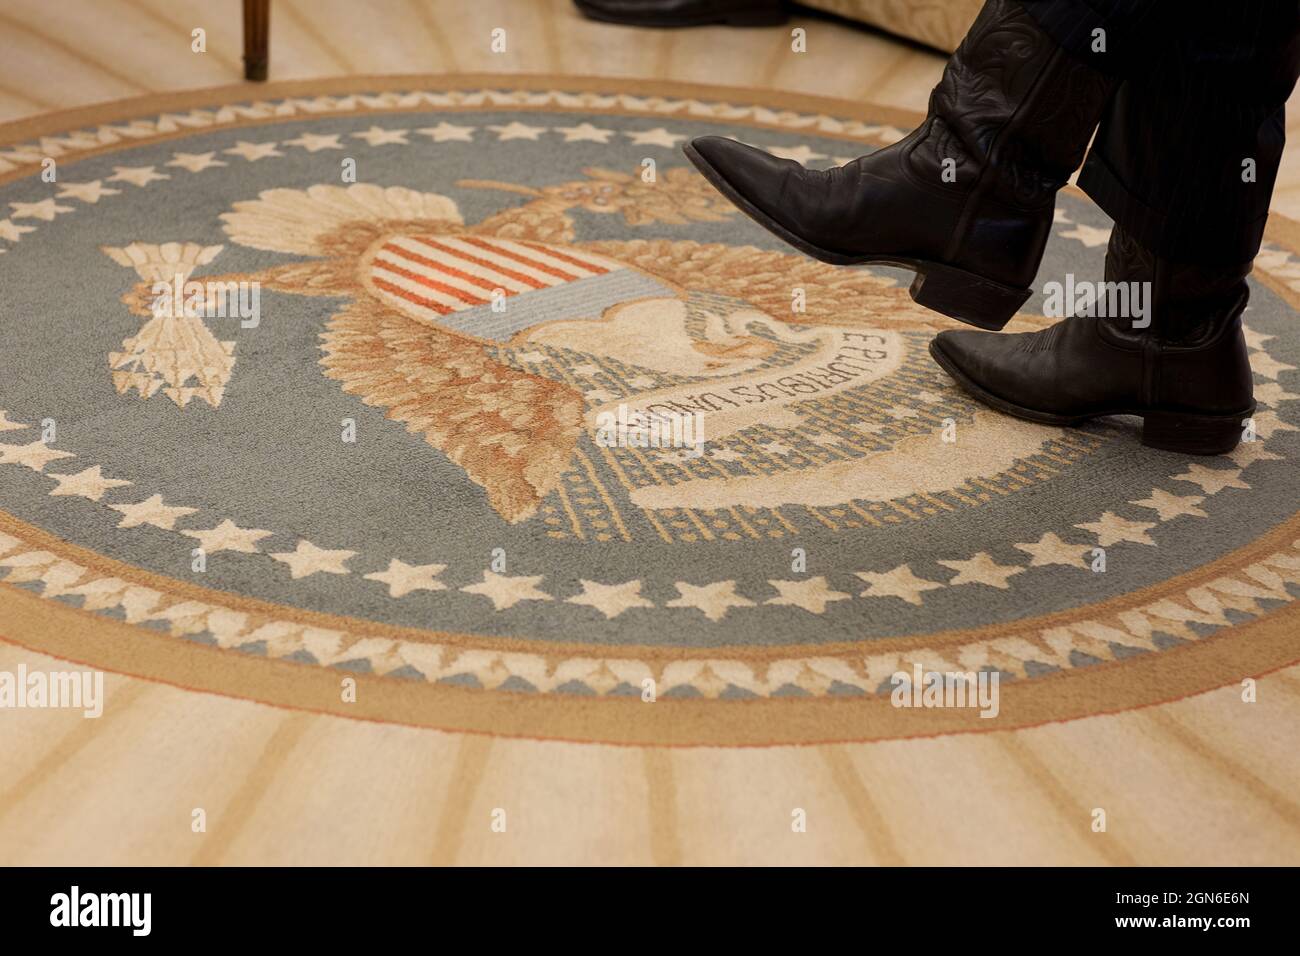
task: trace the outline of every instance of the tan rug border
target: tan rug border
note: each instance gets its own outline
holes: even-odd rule
[[[106,618],[11,587],[0,609],[0,640],[84,666],[97,667],[190,690],[295,710],[447,731],[548,740],[642,746],[764,746],[841,743],[1017,729],[1165,703],[1258,676],[1299,662],[1300,605],[1295,604],[1172,652],[1162,652],[1001,685],[999,718],[982,720],[973,709],[895,709],[887,696],[856,698],[794,698],[733,701],[663,700],[650,705],[637,699],[597,698],[485,691],[386,678],[223,651]],[[341,681],[348,676],[357,680],[356,704],[341,702]],[[9,635],[42,629],[47,637],[37,647]],[[82,657],[87,647],[96,648],[93,662]],[[1104,711],[1092,706],[1101,699],[1107,702]],[[1216,674],[1209,687],[1202,675]]]
[[[514,88],[609,95],[658,96],[688,100],[714,100],[764,108],[776,107],[798,112],[819,113],[866,122],[916,125],[924,114],[918,111],[855,100],[750,87],[598,75],[523,73],[457,73],[373,74],[263,83],[244,83],[175,92],[147,94],[37,115],[0,124],[0,146],[23,140],[68,133],[80,127],[142,118],[142,113],[173,113],[212,106],[227,106],[275,99],[324,95],[360,95],[389,92],[413,92],[431,84],[430,90],[490,90],[507,92]],[[520,111],[566,111],[564,107],[518,105]],[[845,134],[818,133],[833,138],[858,139]],[[427,105],[411,110],[398,111],[429,111]],[[786,129],[778,124],[761,124]],[[282,122],[294,117],[279,117]]]
[[[607,658],[637,657],[652,662],[730,657],[748,663],[803,657],[827,657],[895,652],[919,648],[933,649],[1059,627],[1085,619],[1107,618],[1176,595],[1249,565],[1280,550],[1291,550],[1300,529],[1299,513],[1248,544],[1182,574],[1094,604],[964,630],[953,629],[915,634],[863,638],[859,641],[752,646],[739,644],[721,644],[705,648],[676,648],[659,645],[619,644],[615,645],[552,641],[546,638],[518,638],[410,628],[367,619],[336,615],[205,587],[118,561],[66,541],[0,510],[0,531],[18,538],[35,550],[46,551],[106,577],[118,578],[159,591],[168,597],[200,602],[307,626],[344,631],[351,635],[504,652],[525,653],[547,658],[594,655]]]
[[[912,127],[918,124],[925,114],[893,107],[808,95],[740,87],[610,77],[522,74],[444,74],[374,75],[262,84],[241,84],[176,93],[152,94],[46,114],[0,124],[0,147],[10,147],[46,136],[66,135],[92,127],[197,109],[240,105],[294,97],[362,95],[390,92],[509,90],[526,89],[535,92],[588,93],[609,95],[613,83],[620,93],[641,97],[662,97],[824,115],[834,118]],[[237,129],[367,113],[399,114],[429,112],[429,104],[419,106],[246,118],[205,128],[184,127],[173,132],[134,137],[97,147],[75,150],[68,163],[139,146],[187,138],[210,130]],[[510,111],[546,113],[579,112],[592,115],[617,115],[703,121],[709,117],[613,107],[547,105],[510,104]],[[860,136],[737,117],[727,121],[748,126],[862,143]],[[40,172],[39,163],[0,174],[0,185]],[[481,112],[507,108],[483,104],[436,107],[443,112]]]
[[[660,96],[780,109],[869,123],[883,122],[909,129],[923,121],[925,112],[860,100],[742,86],[706,84],[605,75],[577,75],[521,72],[517,73],[458,73],[374,74],[264,83],[246,83],[125,98],[0,123],[0,148],[47,136],[67,135],[92,126],[130,121],[151,113],[161,114],[294,97],[419,91],[422,86],[461,91],[542,87],[562,92],[609,94],[612,87],[637,97]],[[76,153],[79,159],[144,144],[192,136],[199,131],[188,127],[172,133],[135,138]],[[1275,211],[1269,215],[1270,237],[1300,253],[1300,224]],[[531,112],[575,111],[639,116],[675,114],[628,110],[517,104],[510,109]],[[223,123],[221,129],[279,123],[344,113],[320,113]],[[738,117],[733,123],[792,132],[789,125]],[[810,135],[861,143],[859,136],[812,129]],[[0,184],[39,172],[39,165],[0,175]],[[427,106],[378,110],[373,112],[407,113],[429,111]],[[449,112],[491,110],[491,106],[438,107]],[[1087,195],[1072,183],[1062,190],[1079,198]]]

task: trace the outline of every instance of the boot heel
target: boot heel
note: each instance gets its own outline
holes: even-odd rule
[[[1189,454],[1204,455],[1223,454],[1233,450],[1241,440],[1246,429],[1246,422],[1253,413],[1254,408],[1238,415],[1226,416],[1207,416],[1182,413],[1154,412],[1144,415],[1141,441],[1143,445],[1159,449]]]
[[[966,271],[933,263],[921,263],[909,290],[912,299],[924,307],[985,330],[1000,331],[1030,296],[1032,290],[1005,286]]]

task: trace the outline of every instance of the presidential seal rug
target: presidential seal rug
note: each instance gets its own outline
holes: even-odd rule
[[[927,356],[928,341],[951,322],[912,303],[903,271],[832,267],[796,253],[741,216],[684,161],[681,144],[703,133],[728,135],[820,169],[898,140],[918,117],[872,106],[727,90],[561,78],[430,77],[331,81],[140,100],[8,126],[0,159],[0,632],[11,643],[86,665],[283,707],[457,731],[629,744],[756,745],[864,740],[1023,727],[1172,700],[1270,672],[1300,659],[1299,395],[1300,227],[1275,215],[1253,277],[1247,324],[1259,409],[1232,455],[1200,459],[1140,447],[1134,421],[1116,417],[1073,430],[1018,422],[971,402]],[[1079,192],[1063,193],[1037,288],[1014,328],[1045,327],[1045,288],[1101,279],[1109,221]],[[980,706],[931,706],[932,673]],[[673,419],[672,441],[639,441],[635,423]]]

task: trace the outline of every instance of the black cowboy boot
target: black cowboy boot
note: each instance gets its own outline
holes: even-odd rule
[[[1055,193],[1078,165],[1115,82],[1057,46],[1028,13],[1011,0],[988,0],[931,94],[928,119],[903,140],[838,168],[817,172],[729,139],[713,136],[698,138],[684,148],[687,155],[716,188],[763,226],[805,253],[834,264],[877,263],[900,265],[918,272],[909,292],[917,303],[982,328],[999,330],[1027,299],[1052,222]]]
[[[789,18],[784,0],[575,0],[576,6],[587,18],[626,25],[656,27],[678,27],[723,24],[733,26],[764,26],[784,23]]]
[[[995,409],[1030,421],[1071,426],[1102,415],[1129,414],[1143,417],[1142,443],[1151,447],[1192,454],[1222,454],[1235,448],[1254,409],[1253,385],[1240,318],[1248,300],[1249,263],[1238,267],[1214,267],[1172,263],[1149,252],[1115,225],[1106,258],[1106,283],[1092,311],[1098,312],[1105,292],[1107,317],[1075,315],[1039,332],[1001,335],[964,330],[941,332],[930,344],[931,355],[968,393]],[[1144,317],[1114,316],[1114,303],[1125,301],[1121,285],[1128,285],[1129,303],[1145,301]],[[1132,299],[1133,284],[1143,284],[1140,298]]]

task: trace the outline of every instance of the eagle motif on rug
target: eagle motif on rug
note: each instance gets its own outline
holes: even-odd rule
[[[656,181],[604,169],[585,169],[587,179],[539,188],[495,181],[462,180],[456,185],[522,196],[524,201],[468,225],[453,198],[397,186],[354,184],[269,189],[220,216],[234,244],[305,258],[255,272],[195,277],[224,247],[139,241],[102,250],[142,279],[122,300],[148,321],[109,358],[118,393],[164,394],[182,408],[195,399],[217,407],[235,371],[234,342],[218,340],[199,315],[156,314],[153,283],[195,279],[208,289],[232,283],[257,283],[262,291],[347,299],[322,332],[323,372],[368,405],[380,407],[463,469],[505,521],[525,521],[558,485],[597,409],[613,401],[714,411],[711,440],[757,423],[796,426],[808,391],[861,384],[826,372],[835,362],[901,350],[893,339],[900,331],[941,329],[944,321],[915,305],[894,281],[864,270],[840,269],[797,255],[724,244],[660,238],[578,241],[574,212],[621,216],[628,227],[728,220],[736,211],[691,170],[669,169]],[[815,474],[770,492],[741,480],[742,498],[764,504],[817,496]],[[592,388],[565,371],[575,363],[588,371],[611,372],[610,387]],[[643,507],[671,507],[671,487],[632,495]]]

